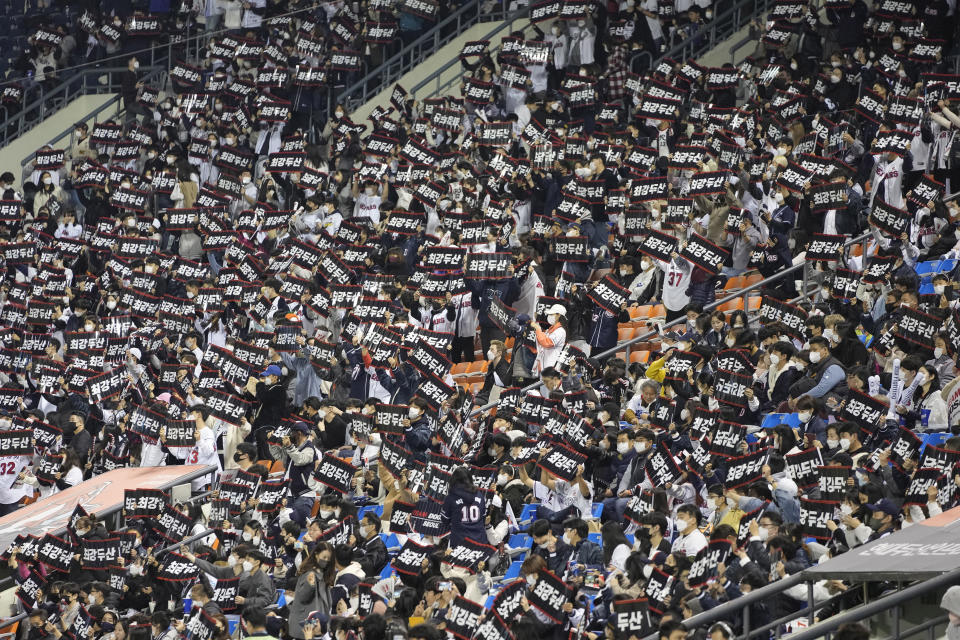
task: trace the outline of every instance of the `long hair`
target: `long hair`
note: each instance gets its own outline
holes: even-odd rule
[[[450,484],[450,488],[460,487],[470,492],[475,493],[477,490],[473,482],[472,476],[468,467],[464,466],[458,466],[452,473]]]
[[[301,564],[297,575],[302,575],[310,571],[321,572],[323,581],[327,586],[332,586],[334,582],[336,573],[334,547],[328,542],[322,541],[317,543],[313,550]],[[329,551],[330,558],[325,568],[321,569],[317,563],[318,556],[324,551]]]

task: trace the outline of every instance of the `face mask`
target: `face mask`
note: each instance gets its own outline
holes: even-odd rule
[[[84,325],[84,329],[86,332],[90,332],[94,331],[94,325],[89,323]]]
[[[579,177],[588,177],[590,174],[590,168],[586,167],[575,168],[575,174]]]
[[[897,41],[893,41],[892,43],[892,47],[894,51],[898,51],[902,50],[903,46],[901,42]]]
[[[769,355],[769,360],[771,365],[775,365],[779,364],[780,360],[780,357],[777,353],[773,353]]]
[[[333,512],[332,510],[328,510],[321,509],[319,512],[320,517],[324,519],[328,519],[332,516]]]
[[[762,527],[758,527],[758,536],[761,541],[766,541],[769,535],[769,531],[767,527]]]
[[[642,453],[647,450],[647,446],[648,446],[646,442],[638,442],[636,443],[635,444],[635,448],[638,453]]]
[[[649,260],[641,260],[641,268],[645,270],[646,270],[650,268],[651,264]]]
[[[685,421],[685,420],[689,419],[690,415],[690,413],[688,409],[683,409],[680,414],[680,418]]]
[[[875,531],[880,529],[885,525],[882,519],[878,517],[872,517],[869,522],[869,527]]]
[[[626,277],[628,275],[628,271],[625,269],[620,269],[619,272],[622,277]]]
[[[622,454],[626,454],[630,449],[630,444],[627,442],[617,443],[617,449],[618,453]]]
[[[609,450],[609,442],[605,439],[600,441],[598,445],[601,449],[605,451]]]
[[[839,444],[841,448],[841,449],[845,451],[849,449],[851,443],[850,439],[846,438],[842,438],[839,440]]]
[[[226,138],[225,140],[225,144],[229,145],[227,146],[232,146],[236,144],[236,139],[234,138]]]
[[[368,538],[371,532],[370,533],[370,528],[365,526],[363,526],[359,528],[360,534],[363,538]]]
[[[827,447],[832,449],[837,447],[838,445],[839,447],[839,440],[835,439],[829,439],[829,437],[826,441]]]
[[[335,113],[336,118],[342,118],[344,115],[344,111],[340,110],[335,111]]]
[[[532,587],[536,584],[537,580],[537,576],[535,575],[526,575],[526,580],[529,586]]]
[[[242,532],[242,539],[246,542],[250,542],[253,538],[252,534],[246,531]]]
[[[245,560],[242,564],[243,571],[248,573],[252,572],[253,568],[253,563],[249,561]]]
[[[227,560],[227,563],[230,568],[235,567],[238,561],[236,557],[232,555],[230,555]]]
[[[95,605],[96,604],[96,600],[94,596],[95,595],[90,594],[87,598],[87,602],[91,605]]]
[[[708,408],[712,411],[717,410],[719,407],[719,402],[716,398],[712,397],[711,397],[709,398],[708,399]]]
[[[660,215],[660,210],[658,209],[651,209],[650,213],[653,220],[658,219]]]
[[[934,290],[937,295],[941,295],[944,293],[945,289],[945,285],[934,285]]]
[[[417,418],[418,414],[418,410],[414,407],[410,407],[408,410],[408,418],[413,419]]]
[[[547,320],[550,325],[556,324],[557,320],[557,315],[553,314],[547,316]]]
[[[828,340],[833,341],[837,340],[837,336],[832,329],[825,329],[822,336]]]
[[[774,197],[775,202],[778,204],[782,204],[784,200],[783,195],[780,193],[776,193]]]
[[[851,506],[847,504],[841,504],[840,509],[841,513],[845,515],[849,515],[852,514],[853,510]]]
[[[555,34],[555,36],[559,34],[559,28],[555,27],[552,27],[551,31],[554,36]]]
[[[796,62],[791,62],[790,65],[791,70],[797,70],[798,68],[798,66]]]
[[[572,543],[568,533],[565,532],[562,537],[563,542],[568,545],[572,545]]]
[[[935,360],[936,359],[938,359],[944,355],[944,349],[940,347],[936,347],[933,352]]]
[[[149,274],[153,274],[156,273],[157,268],[153,265],[149,265],[145,266],[144,271]]]
[[[496,355],[496,353],[491,349],[489,349],[486,354],[487,359],[491,361],[495,359]]]
[[[807,423],[811,418],[813,413],[809,412],[801,412],[797,414],[799,419],[802,423]]]
[[[166,158],[166,161],[168,165],[172,165],[175,163],[176,159],[176,158],[171,156]]]
[[[830,80],[832,84],[836,84],[840,82],[841,78],[839,76],[831,75]]]
[[[138,576],[142,575],[142,567],[138,565],[131,565],[129,569],[131,575],[134,576]]]
[[[816,363],[820,361],[821,359],[821,353],[818,351],[811,351],[809,354],[809,359],[811,363]]]
[[[487,450],[488,455],[493,458],[497,458],[496,453],[494,448],[490,446]]]
[[[726,505],[730,508],[735,508],[737,505],[737,501],[732,498],[726,498]]]
[[[735,340],[733,337],[729,337],[725,339],[725,344],[726,344],[728,348],[732,348],[735,344]]]
[[[42,179],[44,180],[42,181],[44,185],[51,185],[52,183],[52,178],[48,177]]]
[[[505,486],[509,480],[509,476],[503,474],[499,474],[501,475],[498,475],[498,485],[501,486]]]
[[[373,197],[375,192],[374,188],[366,188],[365,190],[365,194],[369,197]]]

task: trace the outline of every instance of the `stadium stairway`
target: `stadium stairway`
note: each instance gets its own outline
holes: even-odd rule
[[[69,137],[76,123],[85,122],[92,128],[95,121],[107,120],[115,115],[119,107],[119,101],[116,94],[95,94],[91,95],[82,95],[70,101],[65,108],[59,110],[24,133],[0,149],[1,157],[18,160],[30,157],[42,146],[51,142],[51,138],[61,131],[65,133],[61,148],[66,148],[69,142]],[[21,187],[21,173],[14,170],[16,189]],[[7,168],[12,169],[13,164]],[[88,114],[83,116],[78,114]]]

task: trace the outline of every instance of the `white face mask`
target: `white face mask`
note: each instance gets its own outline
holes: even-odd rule
[[[809,354],[809,359],[811,363],[816,363],[820,361],[821,359],[821,353],[818,351],[811,351]]]
[[[829,437],[826,441],[827,447],[832,449],[838,447],[839,445],[839,440],[835,439],[829,439]]]
[[[496,355],[496,353],[491,349],[489,349],[486,354],[487,359],[491,361],[495,359]]]
[[[564,532],[563,536],[562,537],[563,542],[568,545],[572,545],[572,543],[568,533]]]
[[[238,563],[238,561],[236,557],[232,555],[230,555],[227,560],[227,562],[228,566],[232,568],[233,567]]]
[[[646,442],[636,442],[634,446],[635,446],[635,448],[638,453],[642,453],[647,450],[648,446]]]
[[[94,595],[90,593],[87,598],[87,602],[91,605],[95,605],[96,603],[96,599]]]
[[[758,529],[758,536],[762,542],[768,539],[769,533],[769,528],[760,526]]]
[[[708,399],[708,408],[712,411],[713,411],[719,408],[719,402],[716,398],[712,397],[711,397],[709,398]]]
[[[798,68],[798,66],[796,62],[791,62],[790,65],[791,70],[797,70]]]
[[[832,84],[836,84],[840,82],[841,78],[840,77],[835,75],[831,75],[830,80]]]
[[[688,409],[687,410],[686,408],[681,411],[680,416],[681,420],[686,420],[690,417],[690,413]]]
[[[535,575],[527,575],[526,578],[527,584],[531,587],[532,587],[536,584],[537,580],[537,576]]]
[[[547,320],[550,325],[556,324],[557,320],[557,315],[555,314],[551,314],[547,316]]]
[[[501,475],[498,475],[498,485],[501,486],[505,486],[509,480],[509,476],[503,474],[499,474]]]
[[[132,576],[138,576],[142,575],[142,566],[134,564],[130,566],[129,571]]]
[[[641,267],[643,270],[647,270],[651,267],[651,263],[650,261],[646,259],[642,259],[641,262]]]
[[[774,195],[774,199],[777,204],[782,204],[784,200],[784,199],[782,194],[778,192]]]
[[[733,508],[737,507],[737,501],[732,498],[726,498],[726,503],[729,508]]]
[[[841,449],[845,451],[849,449],[851,442],[849,438],[840,438],[839,442]]]
[[[628,271],[625,269],[621,268],[619,271],[619,272],[622,277],[626,277],[628,275]]]
[[[892,43],[892,47],[894,51],[898,51],[902,50],[903,46],[901,42],[897,41],[893,41]]]
[[[832,329],[825,329],[823,333],[823,337],[828,340],[833,341],[837,341],[837,336]]]
[[[933,287],[934,291],[937,295],[941,295],[944,293],[945,289],[945,285],[940,285],[938,284]]]
[[[780,360],[780,356],[779,355],[775,353],[771,353],[769,356],[769,360],[771,365],[775,365],[779,364]]]
[[[414,407],[410,407],[408,410],[408,417],[411,419],[416,419],[419,414],[418,415],[418,410]]]
[[[336,118],[342,118],[344,115],[344,111],[340,110],[335,111],[335,113]]]
[[[725,343],[728,348],[732,348],[735,344],[735,339],[732,337],[728,337],[725,339]]]
[[[375,189],[371,187],[369,187],[365,189],[365,193],[368,197],[372,197],[374,195]]]
[[[807,411],[805,412],[799,412],[798,415],[799,420],[803,423],[807,423],[812,417],[812,412]]]
[[[253,537],[251,533],[245,531],[240,535],[242,535],[242,539],[246,542],[250,542],[251,541]]]
[[[51,185],[52,183],[52,178],[48,177],[42,179],[42,181],[44,185]]]
[[[660,214],[660,210],[655,208],[650,211],[651,218],[655,220],[659,218]]]
[[[849,515],[852,514],[853,510],[851,506],[845,503],[840,505],[840,509],[841,513],[845,515]]]
[[[253,568],[253,563],[249,561],[246,560],[242,562],[243,571],[248,573],[252,572]]]
[[[328,510],[320,509],[319,511],[319,515],[321,518],[328,519],[333,515],[333,511],[332,510]]]
[[[631,448],[629,442],[617,442],[617,449],[618,453],[622,454],[626,454]]]
[[[84,325],[84,330],[87,332],[93,332],[94,330],[94,325],[88,323]]]
[[[587,177],[590,175],[590,171],[589,167],[581,167],[575,169],[575,174],[579,177],[584,178],[582,177]]]
[[[938,359],[944,355],[944,349],[940,347],[936,347],[933,352],[935,360],[936,359]]]

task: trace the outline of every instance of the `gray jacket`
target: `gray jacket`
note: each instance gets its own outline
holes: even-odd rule
[[[316,580],[313,586],[308,583],[307,576],[309,571],[299,576],[296,586],[294,598],[288,602],[289,613],[288,618],[288,626],[290,635],[296,639],[303,640],[303,622],[312,611],[320,611],[327,615],[331,613],[331,601],[329,588],[323,581],[322,574],[316,574]]]
[[[276,591],[271,578],[261,570],[251,574],[245,572],[240,574],[240,578],[238,586],[238,593],[245,599],[243,607],[252,606],[259,608],[264,608],[276,602]],[[203,571],[217,579],[234,577],[234,570],[230,567],[218,567],[207,561],[197,558],[193,563]]]

